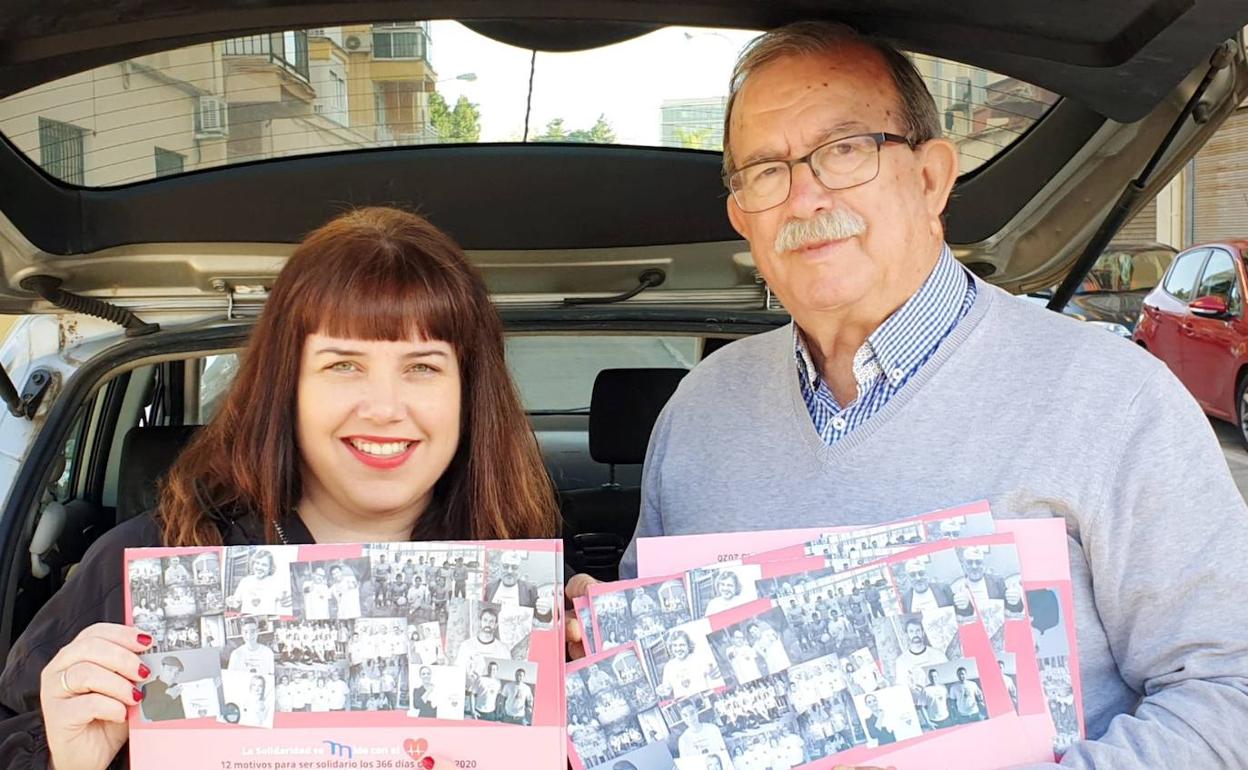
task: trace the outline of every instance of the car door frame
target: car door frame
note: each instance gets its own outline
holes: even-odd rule
[[[1214,318],[1201,316],[1188,311],[1188,317],[1183,324],[1185,331],[1183,363],[1185,384],[1207,414],[1233,422],[1238,420],[1235,389],[1238,383],[1238,372],[1244,360],[1243,355],[1235,350],[1236,322],[1242,321],[1244,314],[1245,271],[1242,258],[1236,249],[1220,244],[1211,244],[1196,284],[1197,290],[1192,301],[1200,299],[1199,289],[1215,256],[1221,254],[1230,260],[1240,296],[1240,305],[1237,313],[1228,316]]]
[[[1209,247],[1200,245],[1181,252],[1174,258],[1159,286],[1163,301],[1153,304],[1155,330],[1149,348],[1151,352],[1163,361],[1180,380],[1186,383],[1184,369],[1184,340],[1183,329],[1185,322],[1192,316],[1188,307],[1192,298],[1185,300],[1172,294],[1167,285],[1173,272],[1184,258],[1200,253],[1199,266],[1193,275],[1190,291],[1194,294],[1201,278],[1210,253]]]

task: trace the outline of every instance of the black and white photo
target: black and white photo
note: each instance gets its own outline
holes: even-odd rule
[[[221,674],[224,706],[222,712],[225,721],[237,720],[237,724],[252,727],[272,727],[275,708],[275,689],[274,678],[271,672],[267,674],[234,670],[223,670]]]
[[[897,685],[854,697],[859,717],[863,724],[867,734],[868,745],[875,747],[888,745],[921,735],[922,729],[909,686]]]
[[[228,610],[246,615],[290,616],[293,607],[290,563],[297,559],[297,546],[232,546],[225,549],[225,605]]]
[[[147,653],[139,657],[151,672],[151,677],[138,686],[142,694],[139,711],[145,721],[162,721],[210,717],[215,718],[220,714],[221,697],[220,686],[222,673],[218,651],[198,649],[171,653]]]
[[[458,720],[464,719],[466,694],[465,687],[466,676],[463,668],[457,666],[413,665],[410,668],[410,696],[408,714],[413,717]]]
[[[684,581],[680,579],[672,579],[653,584],[636,586],[590,597],[597,618],[601,650],[608,650],[635,640],[648,640],[676,626],[694,619],[689,607]]]
[[[706,619],[700,619],[671,629],[659,636],[655,636],[641,643],[649,670],[655,673],[657,693],[664,699],[676,699],[711,690],[724,685],[724,679],[708,639],[710,624]]]
[[[271,677],[275,670],[276,657],[273,648],[273,623],[271,619],[246,615],[239,617],[226,617],[226,646],[223,652],[223,669],[243,673],[254,673]]]
[[[698,617],[704,617],[716,614],[753,601],[758,598],[756,583],[761,577],[761,565],[721,565],[690,571],[689,579],[694,615]]]
[[[553,625],[556,610],[555,601],[559,593],[559,561],[553,553],[523,551],[510,549],[486,549],[485,554],[486,563],[484,601],[502,606],[520,606],[533,608],[533,624],[535,628],[548,629]]]

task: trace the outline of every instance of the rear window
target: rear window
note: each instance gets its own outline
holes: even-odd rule
[[[525,410],[531,414],[570,413],[588,413],[595,379],[601,370],[612,368],[693,368],[700,356],[702,340],[696,337],[600,335],[532,335],[508,337],[506,341],[507,360],[514,380],[520,392]]]
[[[1174,252],[1168,249],[1130,250],[1115,250],[1111,249],[1101,255],[1090,272],[1082,293],[1144,291],[1154,288],[1158,285],[1175,256]]]
[[[1207,250],[1200,250],[1180,255],[1174,265],[1164,284],[1165,291],[1181,301],[1191,301],[1196,278],[1202,266]]]
[[[624,335],[570,335],[543,334],[505,337],[506,355],[510,371],[520,393],[524,409],[530,413],[588,413],[595,379],[600,370],[611,368],[692,368],[702,356],[703,341],[700,337]],[[187,409],[187,423],[202,424],[212,420],[238,372],[240,360],[238,354],[226,353],[199,358],[194,363],[198,371],[197,408]]]
[[[757,31],[667,27],[622,43],[579,52],[536,53],[492,40],[455,21],[417,20],[278,31],[231,38],[126,60],[61,79],[0,100],[0,132],[50,176],[71,184],[107,187],[265,159],[383,147],[455,143],[580,142],[720,151],[728,80],[736,55]],[[934,94],[946,135],[958,144],[964,174],[985,164],[1028,130],[1056,100],[1056,96],[1035,86],[985,70],[929,56],[912,57]]]

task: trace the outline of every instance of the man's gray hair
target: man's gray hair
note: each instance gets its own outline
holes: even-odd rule
[[[790,24],[767,32],[750,42],[739,56],[732,73],[724,120],[723,143],[723,168],[725,177],[735,171],[730,148],[730,127],[733,107],[737,97],[746,80],[763,66],[785,57],[836,53],[848,44],[860,44],[875,50],[881,55],[892,78],[900,100],[900,112],[904,136],[916,145],[941,136],[941,126],[933,97],[911,60],[893,45],[880,39],[864,35],[844,24],[822,21],[804,21]]]

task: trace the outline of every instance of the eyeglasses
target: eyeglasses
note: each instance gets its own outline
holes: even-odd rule
[[[913,149],[917,145],[906,137],[886,132],[876,132],[845,137],[820,145],[803,157],[791,160],[764,161],[747,165],[728,176],[727,185],[739,208],[745,213],[758,213],[783,204],[790,196],[793,166],[808,164],[814,177],[828,190],[848,189],[868,183],[878,177],[880,148],[887,143],[905,144]]]

